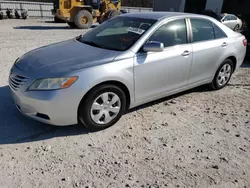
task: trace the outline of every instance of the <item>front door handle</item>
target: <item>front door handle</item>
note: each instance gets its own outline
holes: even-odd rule
[[[192,53],[191,52],[187,50],[183,52],[182,55],[183,56],[188,56]]]
[[[225,46],[229,45],[225,42],[223,42],[221,46],[223,47],[227,47]]]

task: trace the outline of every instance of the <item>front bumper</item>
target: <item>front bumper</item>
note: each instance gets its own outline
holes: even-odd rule
[[[48,124],[60,126],[64,126],[76,124],[78,123],[78,117],[77,115],[78,107],[82,98],[81,92],[70,88],[65,89],[61,90],[45,91],[28,91],[26,90],[32,81],[28,81],[17,89],[13,88],[9,82],[12,95],[17,108],[22,114],[28,117],[41,122]],[[12,70],[14,74],[23,75],[18,68],[15,68]]]

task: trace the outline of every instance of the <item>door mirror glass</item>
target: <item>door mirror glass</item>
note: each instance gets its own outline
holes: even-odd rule
[[[143,47],[143,51],[146,52],[162,52],[164,49],[164,44],[160,42],[154,41],[153,41],[146,43]]]

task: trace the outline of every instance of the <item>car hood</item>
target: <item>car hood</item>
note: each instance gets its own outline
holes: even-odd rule
[[[39,73],[46,73],[46,75],[64,74],[98,65],[108,63],[113,61],[114,59],[120,52],[117,51],[107,50],[90,46],[80,42],[75,39],[71,39],[66,41],[46,46],[39,48],[29,52],[22,56],[16,64],[18,68],[26,72],[37,75],[42,75]]]

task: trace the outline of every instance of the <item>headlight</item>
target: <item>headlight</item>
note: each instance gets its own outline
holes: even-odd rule
[[[78,78],[79,77],[69,77],[67,78],[53,78],[39,79],[33,82],[29,88],[28,90],[51,90],[62,89],[70,87]]]

